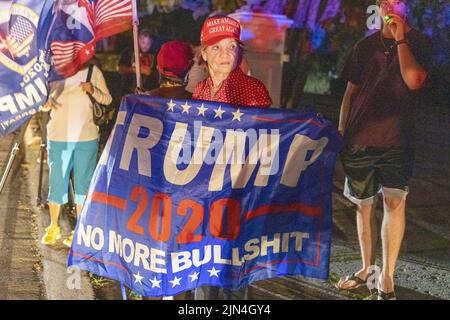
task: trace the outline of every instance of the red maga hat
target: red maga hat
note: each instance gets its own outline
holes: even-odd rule
[[[232,38],[240,42],[241,28],[240,23],[236,20],[230,17],[226,16],[214,16],[216,17],[211,17],[205,20],[201,32],[201,44],[210,46],[215,44],[220,41],[227,38]]]
[[[166,76],[174,78],[184,78],[192,64],[193,54],[191,46],[187,43],[175,40],[165,43],[161,48],[158,54],[157,59],[157,68],[159,73]]]

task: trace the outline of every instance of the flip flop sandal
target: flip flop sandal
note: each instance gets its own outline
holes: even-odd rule
[[[384,292],[380,290],[378,290],[378,300],[397,300],[396,295],[394,291],[387,293]]]
[[[334,286],[339,290],[353,290],[365,285],[366,285],[367,281],[367,277],[365,281],[354,274],[350,276],[348,276],[344,279],[343,283],[348,283],[346,282],[352,281],[356,284],[355,285],[344,288],[343,288],[337,284]]]

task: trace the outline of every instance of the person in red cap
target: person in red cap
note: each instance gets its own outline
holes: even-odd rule
[[[204,100],[228,103],[241,106],[250,106],[269,107],[272,103],[271,99],[267,90],[263,83],[257,79],[247,75],[238,67],[242,63],[244,51],[243,44],[240,40],[241,28],[239,22],[231,17],[223,16],[216,16],[208,18],[204,23],[201,32],[201,63],[206,63],[209,73],[209,77],[198,84],[192,96],[193,100]]]
[[[166,43],[162,46],[157,56],[157,68],[159,75],[160,88],[145,92],[141,91],[137,88],[136,93],[146,94],[155,97],[159,97],[171,99],[178,99],[187,100],[191,99],[192,94],[185,89],[187,84],[187,74],[193,63],[193,54],[191,46],[188,43],[175,40]],[[190,298],[190,292],[185,292],[173,297],[174,300],[185,300]],[[143,297],[143,300],[161,300],[163,297]]]
[[[158,97],[170,99],[186,99],[188,100],[192,98],[192,94],[186,90],[187,80],[187,74],[193,63],[193,52],[190,44],[185,42],[174,40],[175,41],[166,42],[161,48],[156,59],[158,74],[159,72],[159,88],[144,92],[136,88],[136,93],[145,94],[154,97]],[[189,299],[190,295],[190,292],[185,292],[173,297],[174,300],[182,300]],[[142,297],[143,300],[161,300],[163,297]]]
[[[272,101],[266,88],[262,82],[257,79],[245,74],[239,67],[243,59],[244,50],[243,44],[240,40],[241,28],[239,22],[231,17],[223,16],[215,16],[206,19],[202,28],[201,35],[201,63],[206,64],[210,76],[198,84],[193,94],[193,100],[203,100],[228,103],[236,106],[245,107],[271,107]],[[219,287],[204,286],[195,289],[195,300],[216,300],[219,296]],[[244,288],[233,292],[226,289],[223,290],[224,298],[228,300],[242,300],[247,298],[248,290]]]
[[[137,89],[137,93],[143,93],[152,96],[173,99],[192,99],[192,94],[185,89],[187,84],[187,74],[193,63],[193,54],[191,46],[188,43],[175,40],[166,43],[162,46],[157,56],[157,68],[159,76],[160,87],[147,92],[143,92]]]

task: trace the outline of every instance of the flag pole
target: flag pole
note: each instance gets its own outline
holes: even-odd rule
[[[139,21],[136,0],[132,0],[133,18],[133,29],[134,47],[135,61],[136,81],[137,87],[140,88],[142,87],[141,74],[140,58],[139,39],[138,41],[139,33]]]

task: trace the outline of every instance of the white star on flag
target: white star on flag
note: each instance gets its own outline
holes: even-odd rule
[[[170,111],[174,112],[174,107],[177,105],[172,101],[174,100],[169,100],[171,101],[167,103],[168,107],[168,111],[169,109]]]
[[[156,276],[152,279],[154,280],[150,279],[150,281],[152,284],[152,288],[159,287],[157,288],[161,288],[160,286],[161,280],[157,280],[156,277]]]
[[[215,110],[214,109],[215,114],[214,118],[218,118],[222,119],[222,114],[223,114],[226,112],[222,110],[220,105],[219,108]]]
[[[189,109],[191,108],[190,104],[189,106],[187,100],[186,103],[183,105],[182,106],[183,110],[182,113],[186,113],[189,114]]]
[[[232,121],[237,120],[237,121],[241,121],[241,117],[245,114],[243,113],[241,113],[239,107],[236,112],[232,112],[233,116],[233,117]]]
[[[198,279],[198,277],[200,273],[198,272],[194,272],[194,274],[190,275],[187,276],[191,278],[191,282],[193,282]]]
[[[214,266],[211,270],[206,270],[210,273],[210,277],[211,277],[215,276],[218,277],[218,272],[219,274],[220,270],[216,270]]]
[[[142,285],[142,281],[144,278],[140,275],[139,270],[137,274],[133,274],[133,275],[135,279],[134,283],[137,284],[135,283],[140,283],[138,284]]]
[[[175,276],[174,280],[168,282],[172,283],[172,288],[173,288],[178,285],[180,285],[180,280],[183,278],[180,278],[182,277],[178,278]]]
[[[198,115],[206,116],[205,115],[205,111],[209,109],[207,108],[205,108],[203,102],[201,106],[202,107],[197,107],[198,111],[199,109]]]

